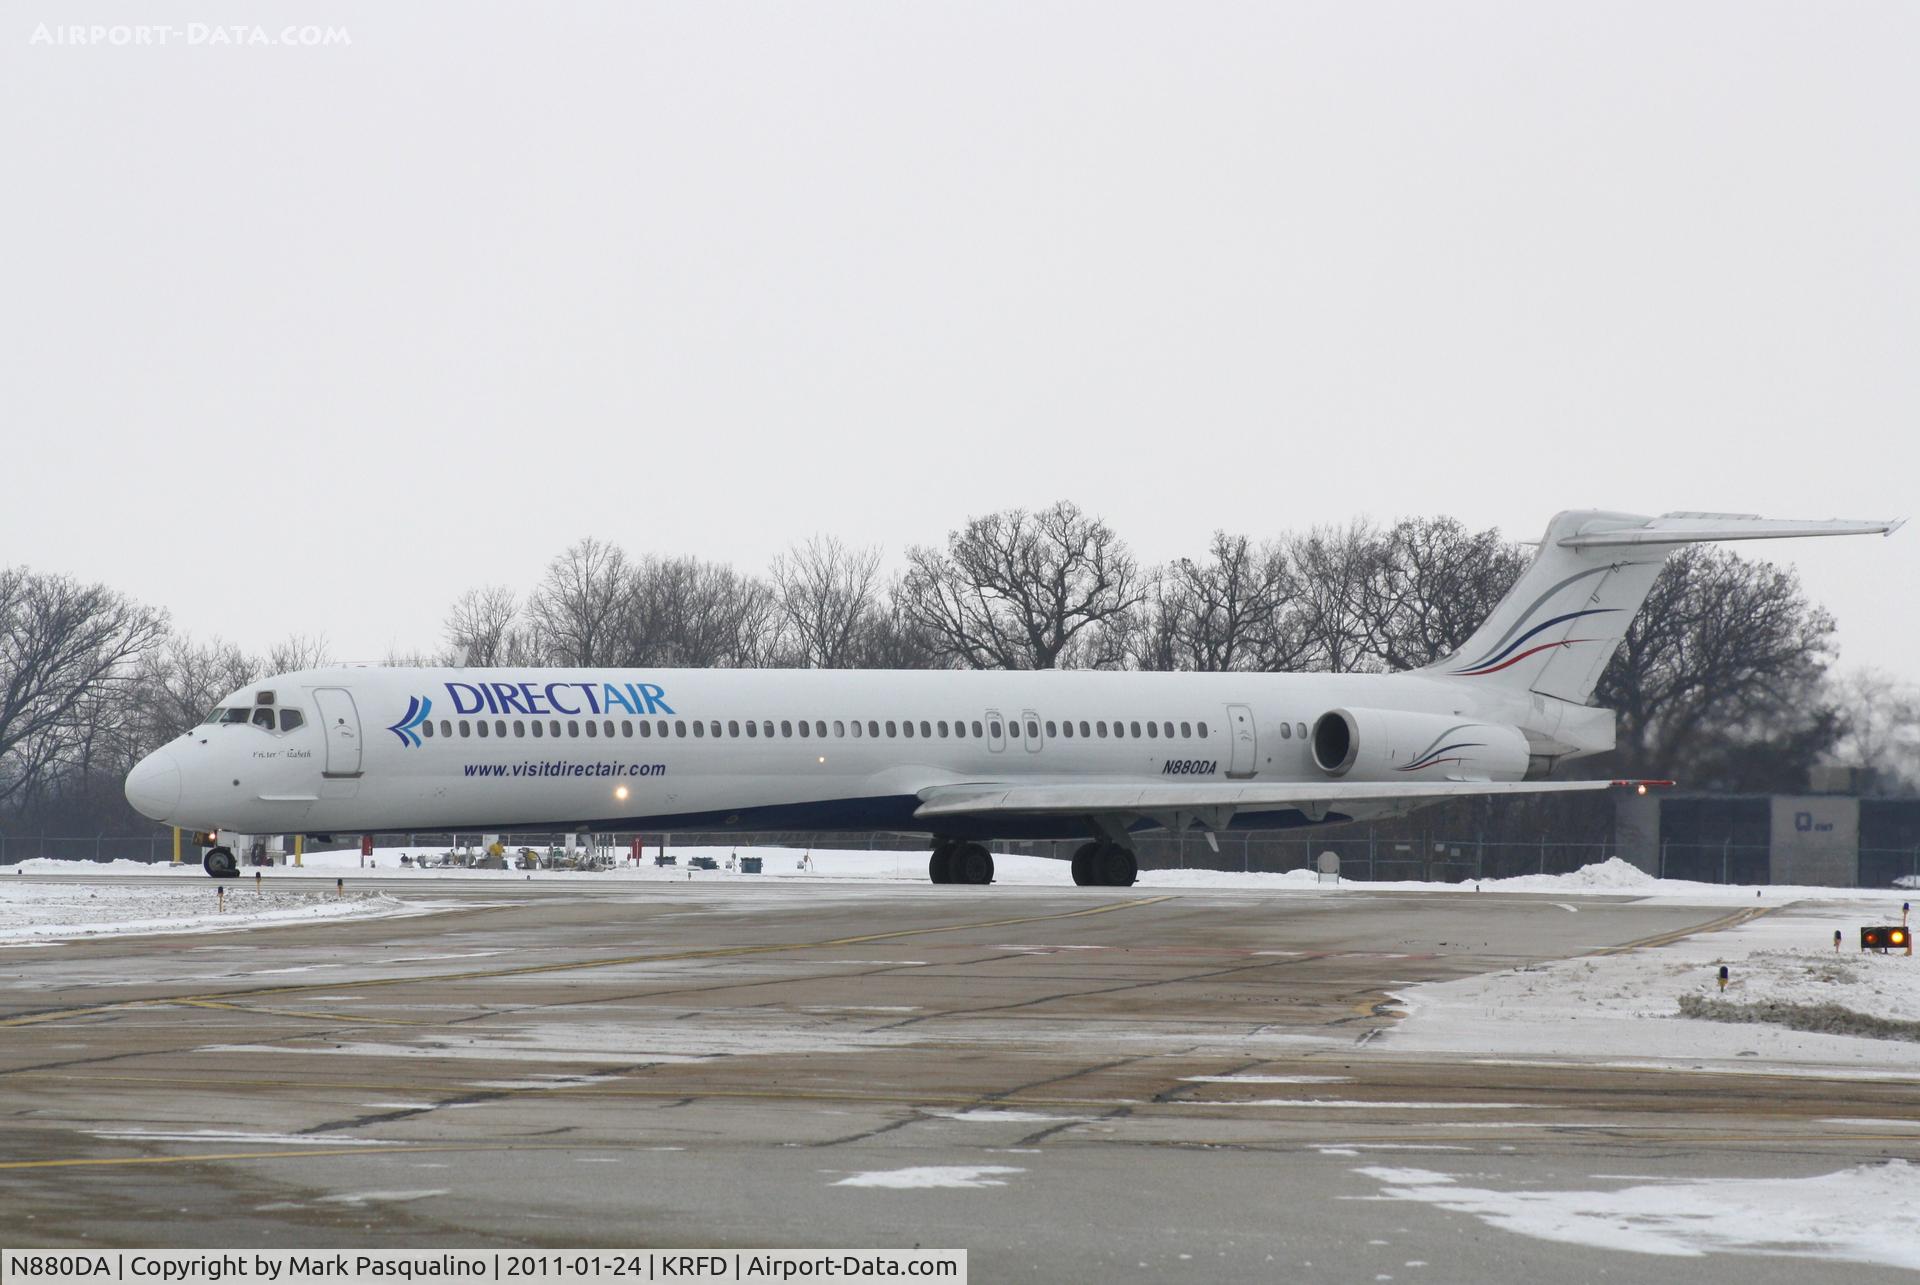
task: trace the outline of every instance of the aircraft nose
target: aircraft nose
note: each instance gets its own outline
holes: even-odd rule
[[[178,806],[181,790],[181,775],[173,750],[164,748],[147,755],[128,774],[124,787],[127,800],[137,811],[156,821],[166,821]]]

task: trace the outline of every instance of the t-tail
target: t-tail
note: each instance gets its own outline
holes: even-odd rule
[[[1587,510],[1563,512],[1551,521],[1534,561],[1484,623],[1456,653],[1420,672],[1481,689],[1487,695],[1531,702],[1533,730],[1551,735],[1563,722],[1593,724],[1572,714],[1589,701],[1602,673],[1650,591],[1669,553],[1684,544],[1713,541],[1892,533],[1902,521],[1774,520],[1748,515],[1678,512],[1656,517]],[[1591,744],[1585,735],[1562,741],[1561,749],[1578,753],[1611,747],[1610,726],[1606,746]]]

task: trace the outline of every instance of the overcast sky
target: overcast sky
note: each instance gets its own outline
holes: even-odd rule
[[[989,510],[1069,497],[1110,520],[1147,562],[1201,552],[1215,527],[1266,535],[1317,523],[1440,513],[1530,539],[1563,507],[1881,518],[1914,513],[1920,418],[1920,4],[1880,4],[825,4],[26,3],[0,26],[0,561],[105,581],[170,610],[187,629],[259,648],[292,632],[324,633],[344,660],[437,646],[446,605],[473,584],[532,585],[551,556],[582,535],[762,568],[773,553],[818,531],[899,554]],[[1744,547],[1800,566],[1808,593],[1838,615],[1843,658],[1920,679],[1920,528],[1881,538]],[[318,47],[213,43],[216,23],[333,27],[348,38]],[[146,23],[145,46],[65,29]]]

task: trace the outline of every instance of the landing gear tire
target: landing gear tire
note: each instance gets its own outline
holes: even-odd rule
[[[1071,862],[1073,882],[1078,886],[1088,886],[1096,884],[1097,858],[1103,846],[1097,842],[1090,842],[1085,844],[1076,851]]]
[[[992,884],[994,876],[994,860],[989,851],[979,844],[970,843],[958,847],[952,854],[950,869],[955,882],[979,885]]]
[[[929,873],[931,883],[944,884],[955,882],[955,861],[956,845],[944,842],[935,848],[930,858]]]
[[[212,878],[237,878],[239,873],[237,860],[231,850],[223,847],[216,847],[209,850],[203,858],[203,871]]]
[[[1138,873],[1137,859],[1131,850],[1115,845],[1106,845],[1099,856],[1096,867],[1100,885],[1115,887],[1130,887],[1136,882]]]

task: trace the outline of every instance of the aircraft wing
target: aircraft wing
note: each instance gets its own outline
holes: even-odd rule
[[[1088,783],[1020,784],[986,782],[935,786],[918,792],[922,801],[915,814],[917,819],[994,814],[1125,814],[1150,817],[1184,814],[1209,823],[1237,812],[1262,812],[1297,809],[1314,818],[1342,810],[1343,805],[1434,801],[1459,797],[1498,796],[1596,790],[1672,784],[1668,782],[1584,780],[1576,781],[1383,783],[1330,781],[1254,783],[1122,784]]]

